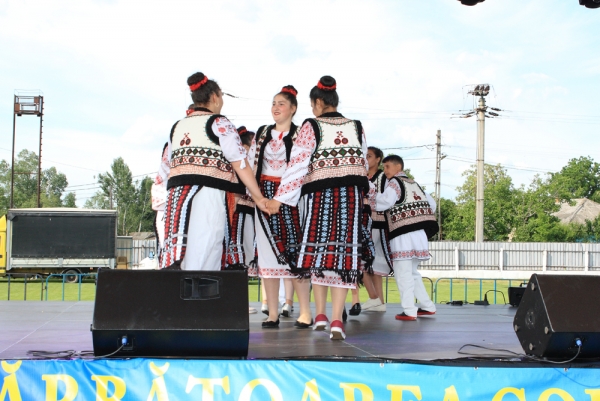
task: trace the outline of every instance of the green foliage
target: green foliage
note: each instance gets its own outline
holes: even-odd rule
[[[589,156],[569,160],[568,164],[557,173],[551,173],[549,185],[551,194],[557,199],[563,201],[569,201],[578,198],[587,198],[600,203],[600,164],[596,162]]]
[[[89,199],[85,203],[84,207],[89,208],[106,209],[115,208],[118,212],[118,235],[128,235],[133,232],[153,230],[154,213],[151,208],[151,197],[150,192],[152,184],[152,180],[146,176],[141,182],[133,181],[131,171],[123,159],[119,157],[113,161],[110,172],[99,174],[98,179],[101,189]]]
[[[38,182],[37,178],[38,166],[38,157],[36,153],[25,149],[19,152],[15,160],[14,179],[14,204],[15,208],[30,208],[37,207],[37,192]],[[69,184],[66,175],[60,172],[54,167],[42,170],[40,186],[40,202],[42,207],[75,207],[76,198],[74,193],[65,194],[65,190]],[[0,214],[5,214],[10,205],[11,175],[11,165],[5,160],[0,161]]]
[[[577,198],[587,197],[593,200],[600,200],[600,165],[587,156],[572,160],[557,173],[552,173],[545,179],[537,174],[529,186],[514,187],[512,180],[505,169],[500,165],[486,165],[484,171],[485,188],[484,193],[484,236],[486,241],[543,242],[600,242],[600,217],[583,225],[577,224],[563,224],[552,214],[560,209],[558,201],[570,201]],[[443,240],[474,241],[475,214],[476,168],[473,166],[463,174],[465,181],[459,189],[455,205],[446,200],[442,200],[443,226]]]

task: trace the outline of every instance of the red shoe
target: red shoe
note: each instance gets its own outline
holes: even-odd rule
[[[420,316],[433,315],[437,313],[434,311],[430,311],[424,310],[420,308],[419,308],[417,312],[417,316]]]
[[[346,337],[344,330],[344,326],[342,322],[338,320],[334,320],[331,324],[330,339],[333,340],[344,340]]]
[[[313,330],[320,331],[325,331],[329,323],[327,316],[323,314],[318,314],[320,315],[317,315],[314,321],[313,328]]]
[[[415,317],[407,315],[403,312],[404,313],[398,314],[395,317],[396,320],[409,321],[416,321],[418,317],[414,316]]]

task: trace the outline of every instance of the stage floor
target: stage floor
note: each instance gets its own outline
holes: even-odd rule
[[[261,322],[267,317],[261,313],[250,314],[250,326],[249,359],[312,358],[342,357],[404,359],[425,361],[464,358],[457,350],[466,343],[523,353],[522,349],[512,328],[512,322],[517,308],[503,305],[478,306],[470,305],[457,306],[439,305],[437,315],[418,318],[417,322],[402,322],[394,319],[395,314],[403,311],[399,304],[387,304],[387,312],[363,312],[358,316],[349,316],[346,326],[347,339],[343,341],[330,341],[328,332],[316,332],[310,329],[296,329],[293,325],[295,317],[280,319],[280,329],[261,329]],[[89,351],[93,349],[90,329],[94,306],[92,302],[0,301],[0,359],[25,359],[29,350],[39,350],[56,352],[66,350]],[[249,304],[260,310],[260,303]],[[485,350],[471,350],[484,354]]]

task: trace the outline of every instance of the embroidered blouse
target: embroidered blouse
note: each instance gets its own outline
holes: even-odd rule
[[[297,206],[301,195],[301,191],[311,158],[316,148],[316,138],[314,130],[310,122],[306,122],[301,128],[295,141],[291,151],[290,160],[282,177],[280,185],[274,199],[282,203],[292,206]],[[362,136],[362,149],[365,160],[367,171],[368,169],[368,162],[366,158],[368,148],[363,129]]]

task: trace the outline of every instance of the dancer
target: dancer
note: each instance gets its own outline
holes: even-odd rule
[[[362,306],[362,311],[386,312],[386,306],[384,297],[382,277],[389,275],[392,271],[392,264],[389,258],[389,241],[388,234],[386,230],[385,217],[382,212],[377,212],[373,207],[371,216],[373,221],[372,236],[376,250],[375,258],[371,268],[363,272],[363,283],[370,298]],[[383,152],[378,148],[369,146],[367,155],[367,159],[369,164],[369,179],[375,186],[377,192],[383,192],[386,179],[382,169],[380,169],[383,156]],[[353,314],[352,308],[349,315]]]
[[[342,315],[348,290],[356,287],[363,234],[361,223],[363,204],[363,191],[368,190],[366,153],[367,147],[361,122],[346,118],[336,110],[339,102],[335,78],[324,75],[310,93],[312,111],[316,118],[307,119],[302,126],[291,153],[291,158],[276,195],[268,204],[270,212],[276,213],[281,204],[294,206],[301,202],[303,210],[303,226],[297,266],[311,272],[317,315],[313,326],[314,330],[325,330],[329,324],[325,309],[328,290],[331,286],[332,302],[332,317],[330,338],[334,340],[346,339]]]
[[[393,154],[383,158],[384,170],[387,180],[383,193],[377,193],[374,207],[378,211],[385,211],[386,222],[389,230],[391,256],[395,278],[401,298],[401,304],[404,310],[401,314],[397,314],[395,319],[405,321],[414,321],[419,316],[435,314],[436,310],[435,304],[431,300],[423,284],[421,275],[417,269],[420,262],[430,258],[428,247],[428,238],[434,235],[438,230],[438,226],[432,206],[420,186],[413,180],[409,179],[404,172],[404,163],[401,157]],[[414,304],[415,296],[421,305],[420,309]]]
[[[308,328],[312,322],[309,300],[309,280],[296,280],[300,272],[306,276],[306,271],[298,270],[296,266],[300,228],[300,217],[297,205],[284,205],[279,214],[269,215],[261,211],[256,211],[256,237],[259,275],[263,280],[267,300],[268,318],[262,324],[262,328],[277,328],[279,324],[278,296],[281,278],[293,279],[300,305],[300,314],[294,326],[301,328]],[[292,121],[298,106],[296,89],[289,84],[274,96],[271,111],[275,124],[260,127],[257,132],[255,163],[256,177],[263,195],[271,200],[277,191],[289,161],[298,127]]]
[[[249,277],[257,277],[255,258],[254,239],[254,211],[255,205],[251,197],[246,194],[242,195],[236,194],[228,191],[226,196],[230,221],[230,231],[227,239],[225,269],[244,269],[248,271]],[[252,145],[254,136],[254,132],[248,131],[245,126],[239,126],[237,130],[244,149],[248,158],[249,164],[253,165],[252,155],[249,155],[249,151]]]
[[[262,195],[246,159],[246,155],[236,130],[226,117],[219,114],[223,105],[222,91],[216,82],[207,78],[203,73],[198,72],[188,78],[188,83],[195,106],[194,112],[178,122],[173,126],[169,140],[170,154],[170,170],[167,183],[168,193],[165,215],[165,238],[160,257],[160,268],[195,270],[221,270],[226,228],[228,222],[225,195],[226,191],[244,194],[246,186],[259,208],[265,210],[266,199]]]

